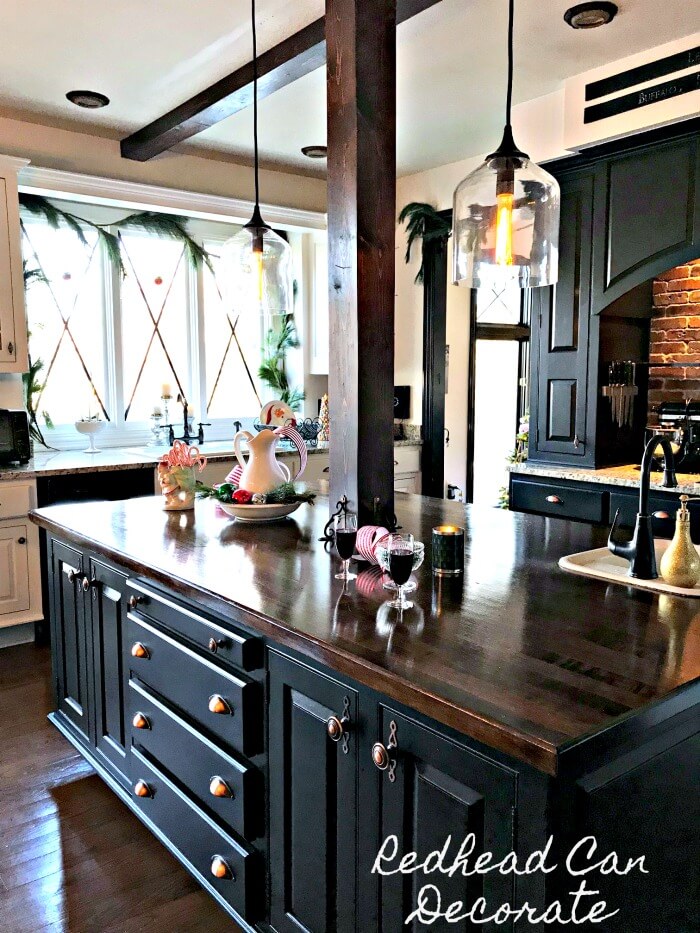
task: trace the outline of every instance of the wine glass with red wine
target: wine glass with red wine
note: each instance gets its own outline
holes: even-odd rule
[[[356,579],[356,574],[350,573],[349,568],[350,560],[355,552],[357,532],[357,517],[355,513],[349,512],[343,512],[334,518],[335,545],[337,552],[343,563],[343,570],[335,575],[335,578],[345,581]]]
[[[410,534],[394,534],[389,537],[387,550],[388,554],[388,572],[398,589],[397,598],[391,601],[388,605],[401,611],[412,608],[413,604],[405,599],[404,588],[410,577],[413,568],[414,552],[414,537]]]

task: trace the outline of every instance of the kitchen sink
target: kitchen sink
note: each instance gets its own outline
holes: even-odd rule
[[[626,559],[614,555],[606,548],[599,548],[562,557],[559,561],[559,566],[567,572],[585,576],[608,582],[670,594],[696,598],[700,597],[700,585],[690,588],[673,586],[665,582],[661,577],[650,580],[630,577],[628,573],[629,563]],[[657,565],[659,567],[661,558],[671,542],[667,540],[654,540]],[[696,549],[700,555],[700,546],[695,545]]]

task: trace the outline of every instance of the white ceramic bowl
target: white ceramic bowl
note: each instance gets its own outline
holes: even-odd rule
[[[300,502],[281,504],[277,503],[261,504],[242,504],[218,502],[222,510],[228,515],[241,522],[260,523],[277,521],[291,514],[299,508]]]
[[[104,422],[99,420],[88,420],[84,421],[76,421],[74,424],[75,428],[79,433],[89,436],[89,445],[84,452],[89,453],[95,453],[99,451],[94,442],[94,437],[104,426]]]
[[[74,424],[76,430],[82,434],[90,435],[98,433],[104,426],[104,421],[76,421]]]

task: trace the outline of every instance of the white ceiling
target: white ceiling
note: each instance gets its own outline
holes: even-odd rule
[[[4,112],[17,111],[39,122],[83,124],[83,128],[111,135],[127,135],[251,59],[250,6],[247,0],[110,0],[4,0],[1,13],[0,106]],[[403,175],[479,153],[498,141],[502,125],[505,72],[506,0],[445,0],[398,28],[398,169]],[[516,69],[514,98],[517,103],[556,90],[568,76],[691,33],[697,26],[697,0],[617,0],[621,12],[609,27],[575,32],[563,22],[563,12],[575,0],[518,0],[516,7]],[[321,69],[264,100],[260,108],[260,147],[265,162],[321,170],[299,154],[300,146],[325,142],[325,72]],[[323,14],[324,0],[258,0],[259,48],[265,50]],[[187,143],[250,159],[252,115],[248,109],[209,129]],[[65,92],[74,88],[94,89],[110,96],[111,106],[99,111],[80,110],[65,100]]]

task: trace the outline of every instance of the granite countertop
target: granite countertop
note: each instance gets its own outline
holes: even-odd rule
[[[142,447],[127,448],[106,448],[92,455],[79,450],[37,452],[28,464],[0,467],[0,482],[49,476],[88,472],[104,472],[151,467],[155,465],[165,451],[165,447]],[[230,441],[212,441],[199,445],[200,452],[210,461],[228,461],[236,459]],[[308,455],[328,454],[329,442],[319,441],[316,446],[307,446]],[[296,449],[281,442],[277,447],[276,454],[282,457],[296,455]],[[406,439],[393,442],[395,447],[420,447],[422,442],[416,439]]]
[[[38,452],[27,465],[16,465],[0,468],[0,481],[4,481],[87,472],[105,472],[139,468],[154,467],[167,448],[163,447],[135,447],[133,448],[106,448],[95,454],[90,454],[79,450]],[[236,459],[230,442],[206,442],[198,448],[209,461],[226,461]],[[318,442],[317,446],[307,448],[309,455],[328,453],[328,442]],[[278,446],[277,456],[293,456],[297,452],[291,447]]]
[[[580,523],[398,494],[395,507],[399,523],[427,545],[426,561],[416,572],[418,587],[400,623],[389,606],[379,570],[366,564],[357,564],[358,577],[346,591],[334,575],[339,561],[318,542],[329,514],[329,499],[319,495],[313,507],[304,504],[288,520],[264,526],[237,523],[218,513],[214,503],[200,500],[192,512],[164,512],[160,497],[46,507],[30,513],[32,519],[57,537],[113,559],[129,573],[173,590],[185,599],[239,621],[276,644],[295,649],[409,707],[552,775],[563,769],[578,740],[603,732],[625,738],[692,706],[700,686],[700,622],[696,601],[635,591],[563,572],[557,564],[561,556],[604,545],[605,530]],[[433,577],[430,554],[431,528],[442,523],[465,525],[465,573],[457,578]]]
[[[625,465],[592,470],[567,466],[562,467],[527,463],[511,464],[507,467],[509,472],[550,478],[639,488],[640,472],[638,465]],[[700,495],[700,474],[689,474],[677,473],[678,485],[670,489],[661,485],[661,472],[653,472],[651,475],[650,488],[678,494]]]

